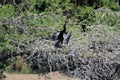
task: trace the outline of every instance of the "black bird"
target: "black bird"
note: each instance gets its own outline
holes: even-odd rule
[[[66,25],[67,21],[66,21],[63,27],[63,28],[62,32],[61,30],[58,36],[58,40],[63,44],[64,37],[64,33],[66,33]]]
[[[63,30],[61,31],[55,30],[53,34],[53,40],[57,40],[55,44],[56,47],[61,47],[61,44],[65,43],[66,45],[68,43],[71,36],[71,32],[68,32],[67,34],[66,29],[66,25],[68,22],[69,21],[65,21],[65,23],[63,27]]]

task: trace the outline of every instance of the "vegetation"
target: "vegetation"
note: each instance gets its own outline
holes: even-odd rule
[[[4,69],[9,72],[31,73],[36,72],[34,73],[39,72],[44,73],[49,72],[52,70],[61,70],[61,68],[64,73],[64,69],[67,70],[69,66],[74,65],[77,65],[77,67],[84,66],[82,62],[79,63],[79,59],[79,58],[76,59],[78,63],[74,61],[74,57],[72,55],[68,56],[67,54],[71,51],[76,56],[75,54],[79,55],[80,59],[84,59],[80,61],[84,61],[87,62],[86,60],[92,61],[86,66],[90,66],[90,68],[85,68],[89,70],[85,72],[85,74],[90,76],[92,75],[88,75],[91,73],[90,69],[94,68],[99,68],[102,64],[101,62],[94,63],[94,59],[91,58],[94,57],[99,61],[100,59],[104,60],[103,54],[101,58],[95,54],[98,52],[99,53],[108,53],[110,52],[115,53],[119,53],[120,27],[120,6],[118,5],[117,4],[116,0],[1,0],[0,3],[0,62],[0,69]],[[52,35],[55,29],[62,30],[62,28],[66,18],[70,19],[67,25],[67,31],[73,32],[72,33],[72,37],[69,45],[64,45],[66,46],[59,49],[54,47],[54,41],[52,41]],[[85,32],[82,31],[82,30],[82,25],[86,25]],[[74,68],[70,68],[68,72],[77,68],[74,66]],[[62,63],[67,64],[65,61],[69,61],[67,67]],[[56,64],[52,64],[57,62],[53,61],[55,60],[60,62],[61,63]],[[96,80],[98,79],[98,74],[102,75],[99,72],[95,77],[97,76]],[[109,63],[105,64],[104,65],[105,69],[108,64]],[[77,77],[82,75],[82,74],[77,76],[77,72],[76,74]],[[91,66],[93,63],[95,67]],[[61,66],[58,68],[57,64]],[[111,58],[108,58],[112,60],[110,55],[109,57]],[[102,68],[101,71],[105,71]],[[107,62],[106,60],[102,62]],[[54,67],[53,69],[49,67]],[[42,62],[46,62],[47,63],[42,63]],[[46,56],[42,55],[46,54]],[[64,60],[62,61],[64,62],[61,61],[58,60]],[[98,65],[97,64],[100,66],[95,66],[96,65]],[[91,50],[92,48],[93,52]],[[104,79],[107,80],[107,78]],[[112,67],[111,65],[110,68]]]

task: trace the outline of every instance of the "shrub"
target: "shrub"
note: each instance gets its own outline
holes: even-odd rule
[[[23,61],[22,57],[21,56],[17,56],[17,60],[15,64],[15,69],[17,72],[24,73],[30,73],[30,66],[24,62]]]
[[[78,6],[76,12],[75,16],[78,18],[79,18],[80,21],[88,19],[89,15],[93,10],[93,8],[91,7],[86,6],[84,7]]]
[[[6,19],[11,18],[12,18],[15,12],[14,11],[14,7],[12,5],[8,4],[4,5],[0,8],[0,18]]]
[[[112,5],[109,7],[114,11],[120,11],[120,6],[119,6],[116,4]]]

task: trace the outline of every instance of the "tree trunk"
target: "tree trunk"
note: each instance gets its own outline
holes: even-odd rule
[[[119,4],[120,7],[120,0],[118,0]]]
[[[120,0],[116,0],[117,3],[120,7]]]

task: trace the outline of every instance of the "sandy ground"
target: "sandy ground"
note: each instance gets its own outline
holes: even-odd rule
[[[36,74],[23,74],[9,73],[4,73],[5,76],[6,74],[6,79],[4,80],[81,80],[76,78],[71,78],[61,74],[58,72],[52,72],[50,73],[45,76],[41,75],[39,76]]]

